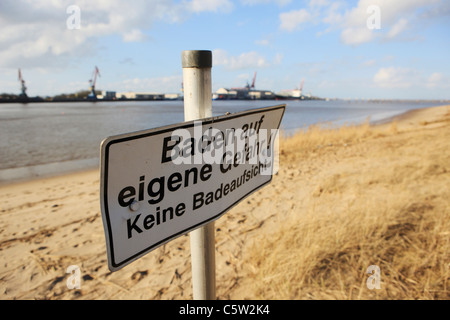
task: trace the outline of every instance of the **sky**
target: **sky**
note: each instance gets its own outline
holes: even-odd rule
[[[212,89],[242,87],[251,82],[256,71],[256,89],[276,92],[298,88],[303,79],[303,92],[325,98],[378,99],[450,99],[450,0],[370,0],[348,1],[307,0],[83,0],[0,0],[0,93],[21,93],[17,74],[20,68],[30,96],[49,96],[89,89],[89,83],[96,65],[101,72],[95,89],[122,92],[131,91],[142,92],[181,93],[182,76],[181,55],[182,50],[211,50],[213,54]]]

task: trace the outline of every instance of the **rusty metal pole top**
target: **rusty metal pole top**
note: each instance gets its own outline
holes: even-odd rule
[[[182,67],[185,68],[212,68],[212,52],[208,50],[184,50],[186,51],[182,51]]]

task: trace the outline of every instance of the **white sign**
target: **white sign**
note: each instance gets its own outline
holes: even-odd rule
[[[273,172],[278,169],[276,156],[279,126],[285,110],[285,105],[280,105],[184,123],[106,138],[101,144],[101,205],[108,255],[108,264],[111,271],[116,271],[161,245],[218,218],[244,198],[271,181]]]

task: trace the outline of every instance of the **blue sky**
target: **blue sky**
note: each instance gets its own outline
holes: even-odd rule
[[[55,1],[47,0],[0,0],[0,92],[20,93],[16,69],[21,68],[30,96],[73,92],[89,88],[89,80],[96,65],[101,70],[96,89],[121,92],[125,91],[179,93],[182,80],[181,51],[196,49],[213,51],[212,85],[214,91],[222,87],[245,86],[257,71],[256,88],[277,91],[296,88],[304,78],[304,92],[323,97],[351,98],[450,99],[450,2],[442,0],[375,0],[341,1],[315,0],[304,1],[284,0],[127,0],[82,0]],[[79,8],[79,28],[69,28],[68,23],[74,26],[74,11],[66,9],[73,5]]]

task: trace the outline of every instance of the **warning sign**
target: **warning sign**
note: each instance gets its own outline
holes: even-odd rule
[[[101,146],[101,205],[108,255],[108,264],[111,271],[115,271],[121,268],[161,245],[218,218],[244,198],[271,181],[272,175],[277,169],[277,152],[278,130],[286,105],[280,105],[195,121],[111,137],[104,140]]]

